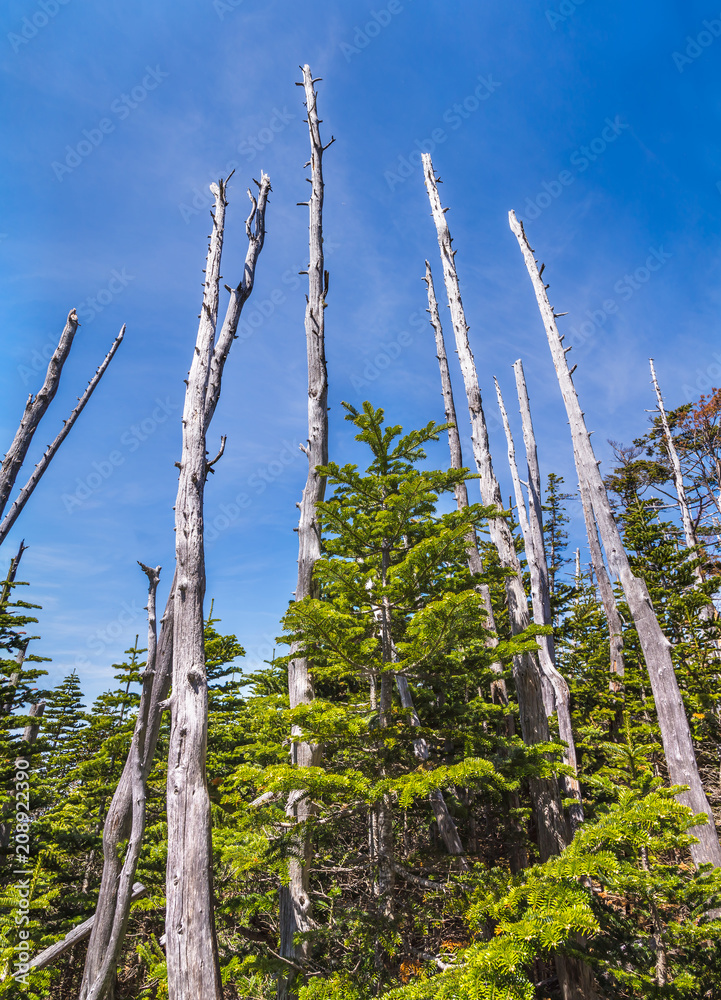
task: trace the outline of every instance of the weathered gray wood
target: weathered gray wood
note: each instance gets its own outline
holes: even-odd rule
[[[265,236],[264,215],[271,181],[262,173],[257,203],[251,194],[252,210],[246,226],[249,244],[243,277],[231,295],[228,311],[220,336],[216,339],[219,299],[220,268],[225,225],[226,181],[211,185],[214,201],[213,223],[206,263],[203,301],[194,353],[188,377],[182,420],[182,446],[178,490],[175,508],[177,579],[174,610],[173,665],[167,801],[168,815],[168,850],[166,888],[166,953],[170,996],[175,1000],[220,1000],[221,988],[213,905],[211,819],[206,773],[208,699],[205,663],[203,602],[205,591],[203,508],[205,483],[213,462],[208,461],[206,449],[207,431],[219,398],[222,372],[241,309],[253,284],[253,273]]]
[[[62,940],[48,947],[33,958],[29,963],[29,968],[40,970],[52,964],[66,952],[90,935],[97,918],[95,914],[69,932]],[[135,883],[133,887],[131,903],[147,895],[147,888],[140,883]]]
[[[58,344],[49,361],[43,385],[37,394],[29,396],[16,434],[0,466],[0,517],[4,511],[19,471],[23,463],[38,425],[56,394],[63,368],[69,354],[79,324],[76,312],[74,308],[69,313]]]
[[[117,917],[128,904],[126,896],[119,905],[118,891],[123,863],[117,847],[130,836],[133,813],[133,781],[135,768],[134,755],[130,753],[111,801],[103,828],[103,872],[92,932],[86,955],[83,983],[95,980],[109,945],[112,932]],[[143,779],[146,784],[152,766],[172,676],[175,579],[174,577],[161,622],[160,636],[157,646],[151,692],[147,702],[147,717],[143,750]],[[139,714],[145,715],[145,705],[139,707]]]
[[[327,372],[325,352],[325,327],[324,318],[329,275],[324,266],[323,235],[323,204],[324,200],[323,157],[324,147],[321,138],[315,84],[309,65],[303,65],[302,72],[310,143],[309,249],[308,290],[305,317],[308,375],[308,439],[303,449],[308,459],[308,474],[300,505],[298,534],[299,552],[295,601],[318,594],[313,578],[313,570],[321,551],[321,535],[317,517],[317,505],[325,496],[326,479],[316,469],[328,462]],[[295,935],[312,929],[311,902],[308,885],[311,854],[308,833],[303,828],[296,841],[294,854],[289,863],[289,884],[280,889],[281,956],[290,961],[304,961],[309,955],[309,943],[295,944]],[[298,654],[298,644],[293,644],[288,669],[290,709],[310,702],[314,698],[312,679],[307,658]],[[303,767],[318,765],[321,748],[302,739],[300,729],[295,725],[292,732],[292,764]],[[305,823],[312,808],[306,795],[300,792],[290,792],[287,805],[287,814],[298,823]],[[278,999],[283,1000],[288,996],[295,975],[291,972],[278,978]]]
[[[679,799],[696,814],[705,813],[709,822],[691,829],[699,841],[690,849],[695,862],[721,866],[721,849],[713,817],[699,774],[688,722],[673,665],[670,643],[659,626],[645,582],[632,574],[585,423],[556,323],[556,317],[548,299],[547,290],[522,225],[511,210],[509,214],[510,226],[519,243],[538,303],[570,424],[577,472],[580,481],[587,484],[602,541],[612,570],[618,575],[636,627],[651,683],[670,778],[673,785],[687,785],[689,790],[679,793]]]
[[[538,524],[538,516],[531,503],[532,516],[527,512],[515,455],[515,449],[508,417],[498,380],[494,379],[500,411],[507,441],[509,466],[530,575],[534,623],[543,626],[552,626],[548,590],[548,574],[542,535],[542,524]],[[567,682],[556,667],[554,644],[541,641],[553,636],[539,636],[539,660],[541,669],[550,694],[550,704],[544,700],[548,716],[557,713],[560,738],[568,745],[563,759],[574,770],[576,777],[564,775],[559,779],[566,796],[575,800],[569,807],[569,819],[573,833],[583,821],[583,812],[580,786],[577,776],[577,760],[570,708],[570,694]],[[535,451],[535,439],[532,428],[525,425],[524,430],[528,449]],[[529,487],[532,480],[529,461]],[[530,420],[530,406],[526,415]],[[530,516],[534,517],[533,527],[530,521]],[[546,594],[543,591],[545,578]]]
[[[664,441],[671,464],[673,480],[677,496],[679,508],[681,514],[684,536],[687,548],[694,549],[698,543],[691,516],[684,484],[682,468],[669,423],[660,387],[658,382],[653,359],[649,359],[651,375],[664,434]],[[694,573],[699,583],[703,583],[703,574],[700,565],[695,567]]]
[[[430,264],[425,260],[426,271],[424,279],[427,286],[429,316],[435,339],[437,358],[439,365],[446,423],[450,424],[448,434],[451,468],[456,469],[463,468],[462,448],[458,428],[453,394],[442,326],[439,313]],[[489,585],[481,583],[476,586],[483,599],[488,633],[486,642],[487,648],[495,648],[498,643]],[[477,577],[483,572],[483,567],[475,531],[471,531],[468,536],[467,557],[470,572]],[[508,698],[502,664],[495,660],[490,667],[500,677],[492,682],[492,695],[502,704],[508,704]],[[469,505],[466,483],[456,484],[455,495],[458,510],[465,510]]]
[[[616,694],[622,690],[625,671],[623,627],[611,581],[604,560],[598,535],[598,529],[587,484],[584,480],[579,487],[592,565],[603,607],[609,633],[610,671],[609,687],[612,694]]]
[[[99,1000],[114,992],[114,981],[130,913],[135,875],[140,854],[145,826],[146,800],[145,747],[153,681],[156,669],[157,655],[156,596],[161,567],[152,568],[140,563],[141,568],[148,578],[148,641],[146,667],[142,675],[142,688],[136,721],[127,758],[130,774],[132,812],[130,835],[117,882],[115,909],[106,945],[99,954],[96,941],[93,948],[88,947],[79,1000]],[[119,854],[120,843],[106,843],[104,838],[104,854],[111,850]]]
[[[468,338],[468,328],[462,303],[450,232],[437,190],[437,183],[430,155],[423,153],[422,157],[425,182],[436,228],[455,339],[469,406],[474,457],[480,477],[481,496],[484,504],[503,510],[502,496],[493,468],[477,373]],[[540,667],[536,655],[528,653],[514,657],[513,672],[517,692],[523,740],[530,744],[549,740],[549,731],[542,696]],[[530,783],[537,820],[540,853],[543,860],[562,851],[567,839],[557,780],[552,779],[533,779]],[[492,541],[498,550],[501,565],[514,571],[505,580],[512,631],[515,635],[530,625],[527,602],[512,534],[505,517],[489,518],[489,529]]]
[[[47,468],[89,400],[105,372],[122,341],[125,333],[125,325],[123,325],[106,356],[53,442],[48,447],[24,486],[19,493],[0,525],[0,545],[4,541]],[[21,450],[23,459],[30,441],[27,437],[28,428],[26,428],[26,443]],[[54,396],[62,364],[55,374],[55,386],[50,397]],[[39,420],[38,416],[32,428],[31,438]],[[0,514],[4,508],[7,496],[4,503],[0,501]],[[44,403],[40,417],[45,411],[48,403]],[[41,393],[35,399],[40,400]]]
[[[199,327],[187,384],[182,420],[182,445],[178,490],[175,508],[177,585],[174,620],[174,649],[167,796],[168,830],[166,944],[169,995],[175,1000],[220,1000],[222,994],[213,905],[211,819],[206,770],[208,703],[204,645],[204,613],[205,574],[203,532],[203,502],[207,468],[205,411],[219,304],[219,286],[226,204],[225,181],[210,185],[215,201]]]

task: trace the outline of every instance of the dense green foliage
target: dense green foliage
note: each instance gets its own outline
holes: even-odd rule
[[[409,433],[385,424],[383,411],[365,404],[361,411],[346,407],[366,466],[328,464],[329,497],[319,510],[324,552],[316,568],[318,597],[290,605],[281,623],[280,644],[298,643],[312,664],[316,701],[289,711],[285,656],[244,673],[238,661],[245,654],[236,637],[221,634],[211,606],[205,633],[210,715],[208,765],[214,829],[216,914],[222,974],[228,998],[274,998],[276,976],[288,971],[278,954],[278,890],[298,845],[297,830],[286,816],[286,794],[301,791],[313,802],[310,958],[294,982],[300,1000],[426,1000],[521,1000],[559,996],[554,959],[562,955],[590,966],[600,996],[615,999],[721,997],[721,873],[693,867],[688,848],[695,820],[668,786],[649,684],[630,617],[620,596],[627,670],[620,690],[610,684],[608,629],[590,571],[574,581],[567,568],[567,495],[559,476],[550,477],[544,505],[559,667],[569,681],[586,820],[563,855],[539,864],[528,779],[562,769],[559,744],[523,745],[510,667],[513,654],[535,646],[534,630],[511,639],[500,569],[493,557],[486,560],[500,642],[492,649],[478,584],[468,570],[466,552],[472,530],[486,555],[488,509],[476,503],[461,512],[453,506],[453,490],[470,472],[429,469],[424,447],[446,429],[433,423]],[[76,673],[49,690],[38,690],[38,658],[26,654],[29,604],[14,600],[14,586],[7,587],[0,610],[2,674],[3,857],[0,959],[8,971],[23,928],[34,955],[93,914],[102,868],[102,826],[132,738],[144,652],[136,641],[116,670],[117,686],[86,707]],[[635,571],[645,577],[661,624],[669,637],[707,791],[714,807],[721,805],[718,628],[715,616],[702,613],[716,593],[719,579],[711,543],[689,553],[663,498],[670,472],[655,428],[630,451],[622,449],[609,481]],[[149,891],[134,907],[116,987],[116,999],[167,997],[162,944],[166,839],[165,812],[166,719],[149,781],[147,828],[137,875]],[[82,943],[22,986],[6,977],[0,983],[0,996],[69,1000],[78,994],[84,951]],[[14,871],[24,826],[15,817],[13,762],[29,762],[29,909],[22,910]],[[321,745],[322,763],[306,770],[289,766],[290,738]],[[439,792],[463,844],[463,857],[448,854],[438,823]],[[46,702],[38,737],[28,744],[22,737],[30,704]],[[693,408],[673,415],[674,427],[692,443]],[[502,664],[509,704],[493,696],[497,660]],[[389,835],[380,840],[383,817],[389,818]]]

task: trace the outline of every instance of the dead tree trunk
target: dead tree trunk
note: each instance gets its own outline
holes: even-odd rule
[[[468,330],[461,298],[450,233],[437,191],[437,183],[430,155],[422,154],[424,175],[437,233],[456,344],[468,400],[474,456],[480,476],[481,495],[484,504],[504,509],[499,485],[493,469],[476,368],[468,339]],[[542,697],[540,668],[535,654],[527,653],[514,657],[513,670],[518,699],[523,739],[528,744],[547,741],[549,737],[548,723]],[[515,635],[530,625],[526,596],[512,534],[504,517],[489,518],[489,529],[502,566],[514,570],[506,579],[506,589],[512,630]],[[537,819],[540,853],[543,860],[563,850],[567,837],[556,779],[531,779],[531,791]]]
[[[463,469],[462,450],[443,332],[434,287],[430,263],[426,261],[426,273],[424,279],[427,285],[430,321],[434,331],[437,355],[440,372],[446,422],[451,425],[448,429],[451,469]],[[479,584],[477,587],[483,599],[488,633],[487,644],[488,648],[494,648],[498,645],[493,608],[491,603],[490,590],[488,584]],[[483,571],[482,561],[478,548],[475,531],[471,531],[468,536],[467,557],[470,572],[477,578]],[[503,668],[499,661],[495,661],[490,665],[493,672],[501,676],[492,682],[492,694],[502,705],[507,705],[508,699],[505,681],[502,676]],[[458,510],[464,510],[469,506],[466,483],[458,483],[454,489]]]
[[[550,603],[547,586],[548,579],[546,559],[542,536],[542,524],[538,524],[535,512],[531,515],[536,523],[532,526],[526,508],[516,461],[514,444],[509,421],[499,384],[494,378],[500,411],[507,441],[509,463],[519,519],[525,546],[531,584],[533,614],[535,625],[551,626]],[[543,676],[550,690],[550,704],[546,709],[548,715],[557,714],[560,738],[566,743],[565,761],[575,772],[576,778],[565,775],[560,778],[560,783],[567,796],[575,800],[569,807],[569,817],[572,834],[584,820],[580,786],[577,776],[577,760],[570,708],[570,694],[567,682],[555,665],[555,645],[541,641],[552,636],[539,636],[539,659]],[[527,436],[527,448],[535,449],[532,427],[523,426]],[[529,493],[532,493],[531,480],[531,466],[529,461]],[[544,596],[544,577],[546,588]]]
[[[334,140],[323,146],[320,134],[315,83],[309,65],[302,66],[304,94],[310,140],[311,195],[307,204],[309,208],[309,241],[308,292],[305,316],[308,374],[308,437],[304,452],[308,459],[308,474],[300,505],[298,574],[295,601],[317,595],[312,573],[321,551],[321,539],[316,506],[325,496],[326,479],[317,470],[328,462],[327,374],[324,335],[324,316],[328,286],[328,273],[324,268],[323,234],[322,230],[324,189],[322,166],[323,152]],[[308,883],[311,849],[307,831],[304,825],[295,841],[294,854],[289,863],[289,884],[280,889],[280,955],[291,962],[308,958],[310,942],[295,943],[295,934],[311,931],[313,925]],[[297,655],[298,644],[292,646],[288,672],[290,709],[312,702],[314,695],[307,657]],[[293,726],[292,763],[301,767],[316,766],[320,759],[320,747],[302,739],[300,727]],[[311,812],[311,804],[303,792],[290,792],[286,812],[297,823],[304,824]],[[288,996],[295,973],[291,972],[278,978],[278,1000]]]
[[[3,513],[18,474],[39,424],[57,392],[63,367],[69,355],[76,332],[79,325],[76,310],[72,309],[69,313],[57,347],[50,359],[43,385],[35,397],[29,396],[23,415],[13,441],[0,466],[0,517]]]
[[[119,845],[130,837],[134,806],[134,781],[135,765],[132,752],[128,756],[106,817],[103,832],[103,870],[97,906],[92,925],[89,929],[90,939],[87,950],[80,997],[83,1000],[92,983],[97,981],[116,924],[126,926],[132,899],[128,900],[127,895],[119,896],[120,877],[123,863],[118,850]],[[144,786],[152,766],[172,676],[175,579],[174,577],[161,622],[160,636],[155,654],[151,689],[146,705],[139,707],[139,715],[146,715],[142,770]],[[108,982],[107,986],[112,996],[112,984]]]
[[[571,429],[577,473],[580,481],[587,484],[604,547],[612,569],[618,574],[629,608],[634,619],[652,687],[669,774],[672,784],[689,786],[678,798],[696,814],[705,813],[709,822],[691,829],[699,842],[691,847],[694,862],[721,866],[721,849],[712,814],[699,774],[688,722],[674,670],[669,641],[663,633],[654,612],[645,582],[633,575],[614,517],[585,423],[556,323],[556,315],[548,300],[547,291],[525,233],[514,213],[509,212],[510,227],[518,240],[534,289],[546,332]]]
[[[664,440],[671,464],[673,480],[676,491],[686,545],[688,549],[694,550],[698,543],[692,521],[684,485],[682,468],[669,423],[653,360],[649,359],[650,369],[657,400],[664,436]],[[703,583],[703,573],[699,564],[693,571],[699,583]]]
[[[220,1000],[221,986],[213,908],[211,821],[206,775],[207,727],[207,683],[205,666],[203,601],[205,590],[203,519],[204,488],[208,474],[223,452],[224,437],[217,457],[209,462],[206,451],[207,432],[220,394],[222,370],[237,327],[240,311],[252,289],[257,259],[263,244],[265,207],[270,188],[269,178],[262,173],[257,204],[251,194],[252,209],[245,226],[249,242],[242,278],[236,288],[232,290],[220,336],[216,338],[221,260],[226,204],[226,181],[211,186],[215,202],[198,335],[187,383],[182,423],[182,448],[176,508],[176,561],[177,583],[175,595],[171,719],[168,771],[168,833],[166,941],[169,993],[172,1000]]]
[[[0,525],[0,545],[4,541],[62,443],[68,435],[77,419],[89,400],[105,372],[122,341],[125,333],[125,325],[123,325],[106,356],[82,395],[53,442],[49,445],[24,486],[20,491]]]
[[[611,693],[616,694],[622,690],[625,671],[623,629],[612,584],[604,560],[598,535],[598,529],[586,481],[579,483],[580,493],[592,564],[609,632],[610,666],[611,675],[609,685]],[[620,713],[615,724],[620,725]]]
[[[156,594],[161,567],[153,569],[141,563],[141,568],[148,578],[148,643],[146,667],[142,675],[142,688],[136,721],[127,760],[127,768],[130,774],[131,824],[129,839],[124,859],[117,878],[115,910],[103,952],[98,955],[96,939],[92,960],[89,946],[80,993],[80,1000],[100,1000],[108,994],[112,995],[115,976],[129,917],[133,895],[135,874],[140,854],[145,826],[146,794],[147,775],[145,771],[146,756],[145,747],[147,739],[151,697],[157,662]],[[104,858],[111,854],[118,858],[120,844],[104,839]]]

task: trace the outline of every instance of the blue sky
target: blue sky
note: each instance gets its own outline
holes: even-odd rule
[[[283,0],[167,0],[90,3],[79,0],[5,0],[1,15],[0,60],[4,76],[0,258],[2,335],[0,433],[9,444],[28,393],[40,387],[42,353],[57,340],[70,307],[78,307],[82,324],[59,390],[27,460],[31,469],[125,321],[127,337],[105,378],[0,553],[7,562],[22,536],[29,545],[20,576],[31,583],[25,596],[43,605],[35,651],[51,657],[49,684],[76,667],[89,698],[109,685],[114,663],[144,627],[145,579],[135,560],[162,565],[166,588],[172,574],[173,522],[183,385],[196,333],[208,227],[209,181],[232,168],[223,275],[235,284],[245,247],[246,188],[263,168],[273,180],[266,244],[210,434],[209,450],[227,433],[227,449],[206,492],[208,593],[226,630],[238,633],[251,666],[270,656],[280,617],[296,585],[297,507],[305,479],[306,385],[302,270],[307,258],[306,180],[307,138],[298,64],[308,62],[317,76],[324,137],[337,139],[325,157],[327,266],[331,276],[326,322],[332,458],[362,461],[339,404],[369,399],[406,427],[444,417],[422,277],[427,256],[442,292],[437,246],[417,151],[431,149],[458,254],[457,263],[499,476],[506,495],[511,490],[491,379],[498,375],[518,434],[511,363],[524,358],[544,473],[556,471],[576,486],[566,419],[532,291],[506,215],[512,207],[522,219],[551,283],[551,298],[575,344],[576,383],[600,457],[609,462],[608,438],[628,442],[643,431],[653,401],[647,359],[653,355],[669,407],[681,404],[721,380],[718,330],[721,202],[718,117],[721,7],[702,3],[518,0],[501,4],[432,0],[326,3]],[[472,461],[459,371],[453,371],[468,464]],[[573,507],[572,540],[581,539],[581,520]],[[430,458],[446,463],[446,444],[441,441]],[[239,493],[251,499],[241,512],[234,504]]]

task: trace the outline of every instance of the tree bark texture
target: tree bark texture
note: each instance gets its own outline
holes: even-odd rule
[[[669,423],[653,360],[649,359],[650,369],[663,430],[666,449],[671,463],[673,480],[680,510],[685,541],[687,548],[694,549],[697,545],[697,540],[690,512],[684,485],[682,468]],[[703,583],[703,574],[700,566],[696,566],[694,572],[699,583]]]
[[[161,567],[151,568],[141,563],[141,568],[148,578],[148,642],[146,667],[142,675],[142,688],[134,730],[124,771],[129,775],[130,823],[129,837],[122,866],[119,857],[120,841],[112,837],[112,832],[117,832],[117,827],[105,828],[103,837],[104,875],[109,862],[114,861],[119,870],[113,880],[114,910],[107,913],[102,930],[99,934],[99,920],[95,923],[88,948],[81,986],[80,1000],[99,1000],[113,994],[115,977],[130,914],[136,869],[140,854],[145,826],[147,773],[152,760],[148,761],[146,751],[149,732],[148,727],[153,686],[157,665],[156,596]]]
[[[322,164],[324,148],[321,138],[315,84],[309,65],[303,65],[302,72],[310,142],[311,193],[307,203],[309,210],[309,246],[308,287],[305,316],[308,375],[308,444],[303,448],[308,460],[308,475],[300,504],[298,572],[295,601],[317,595],[312,572],[321,552],[321,538],[316,506],[325,496],[326,479],[316,469],[328,462],[327,374],[324,333],[324,317],[328,287],[328,272],[324,269],[323,226],[324,186]],[[280,955],[289,960],[304,960],[309,955],[309,942],[295,943],[295,934],[311,931],[313,926],[308,882],[311,848],[307,830],[303,827],[297,836],[289,866],[289,884],[280,889]],[[298,645],[293,644],[288,671],[290,709],[312,702],[314,696],[312,679],[307,658],[298,654]],[[293,726],[292,764],[302,767],[316,766],[320,760],[320,748],[302,739],[299,727]],[[311,804],[303,792],[290,792],[287,805],[287,815],[300,824],[304,824],[311,812]],[[278,979],[278,999],[288,997],[295,974],[291,973]]]
[[[187,382],[182,422],[182,450],[175,512],[176,530],[176,582],[174,610],[171,726],[168,767],[168,850],[166,892],[166,951],[170,1000],[220,1000],[221,986],[213,907],[211,820],[206,774],[208,700],[205,663],[203,602],[205,590],[203,507],[205,482],[215,460],[208,462],[206,448],[207,432],[219,398],[223,368],[236,331],[241,308],[252,290],[257,260],[263,245],[265,208],[270,188],[269,178],[262,172],[257,203],[249,191],[252,207],[246,226],[249,244],[241,281],[232,290],[220,336],[216,336],[219,302],[219,288],[226,205],[226,182],[210,185],[215,201],[198,334]]]
[[[456,413],[442,326],[439,313],[430,264],[426,261],[426,271],[424,279],[427,286],[430,322],[434,332],[437,356],[440,371],[442,392],[446,422],[451,425],[448,429],[448,433],[451,467],[456,470],[463,468],[462,448],[458,429]],[[483,599],[488,633],[486,644],[488,648],[496,648],[498,641],[489,585],[481,583],[476,586]],[[473,530],[468,536],[467,557],[469,570],[475,577],[483,572],[482,560],[478,549],[476,534]],[[505,682],[502,676],[503,668],[499,661],[494,661],[491,665],[492,671],[500,676],[492,682],[492,696],[504,706],[509,702]],[[454,489],[458,510],[467,509],[469,504],[466,483],[459,483]]]
[[[679,799],[696,813],[705,813],[708,823],[691,828],[698,841],[690,850],[696,864],[708,863],[721,866],[721,849],[712,814],[699,774],[689,727],[671,656],[671,645],[659,626],[645,582],[633,575],[610,504],[585,423],[556,323],[556,316],[547,296],[547,291],[524,230],[512,211],[508,219],[521,249],[541,313],[571,429],[578,479],[587,485],[605,551],[612,569],[618,576],[635,623],[651,683],[670,779],[674,785],[687,785],[689,790],[679,793]]]
[[[494,380],[508,448],[508,458],[520,524],[525,546],[531,584],[533,614],[535,625],[552,626],[548,588],[548,573],[541,524],[533,507],[533,492],[530,460],[528,466],[531,515],[527,512],[517,465],[511,428],[499,384]],[[566,795],[575,801],[568,807],[571,829],[573,833],[584,820],[580,786],[577,776],[577,758],[572,725],[568,684],[557,668],[555,662],[555,648],[553,642],[545,643],[541,640],[553,636],[539,636],[539,660],[544,679],[550,691],[550,714],[556,711],[560,738],[568,745],[563,759],[573,770],[576,776],[562,775],[559,781]],[[532,425],[528,426],[531,411],[528,406],[524,432],[527,450],[536,451]],[[540,485],[537,494],[540,501]]]
[[[58,388],[63,367],[69,355],[79,324],[75,308],[69,313],[57,347],[50,359],[43,384],[36,396],[30,395],[13,441],[4,458],[0,467],[0,517],[4,511],[14,484],[38,426],[54,397]]]
[[[124,324],[106,356],[53,442],[48,447],[24,486],[19,493],[0,525],[0,546],[5,539],[47,468],[95,390],[123,339],[125,332]],[[21,453],[20,465],[14,468],[10,490],[24,458],[37,425],[50,400],[44,397],[43,406],[33,410],[33,405],[30,400],[27,405],[33,413],[31,422],[26,426],[23,446],[16,451],[13,467]],[[50,399],[54,396],[59,380],[62,364],[59,360]],[[6,494],[4,501],[0,497],[0,516],[3,511],[8,498]],[[36,398],[36,402],[40,401],[43,390]],[[28,416],[28,407],[23,420]],[[53,362],[51,358],[48,374]],[[58,354],[63,340],[56,351]],[[23,427],[22,422],[18,435]],[[37,416],[39,410],[43,411]],[[63,363],[67,354],[62,359]]]
[[[450,233],[438,194],[437,183],[430,155],[423,153],[422,157],[425,181],[437,234],[456,344],[468,400],[474,456],[480,477],[481,496],[484,504],[503,510],[502,496],[493,468],[477,373],[468,338],[468,329],[463,308]],[[535,654],[527,653],[514,657],[513,672],[518,699],[523,739],[528,744],[547,741],[549,737],[547,718],[543,703],[540,668]],[[530,783],[537,821],[540,853],[543,860],[564,850],[567,837],[556,778],[546,779],[533,779]],[[512,533],[504,517],[489,518],[489,530],[502,566],[514,572],[505,581],[512,630],[515,635],[530,625],[527,602]]]
[[[622,690],[625,671],[623,629],[614,591],[605,563],[598,535],[598,530],[587,482],[579,482],[579,487],[592,564],[609,632],[610,666],[611,676],[609,682],[610,691],[615,694]]]

